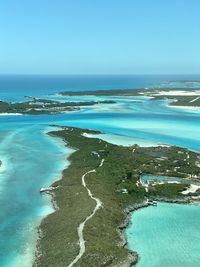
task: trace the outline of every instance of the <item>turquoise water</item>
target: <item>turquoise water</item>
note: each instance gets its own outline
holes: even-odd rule
[[[180,83],[175,82],[178,80],[200,80],[200,75],[91,75],[38,75],[0,75],[0,99],[4,100],[15,101],[24,100],[24,96],[43,96],[49,94],[56,93],[67,90],[72,91],[96,90],[107,89],[123,89],[141,88],[158,86],[162,87],[166,86],[173,87],[179,87]],[[184,84],[185,87],[193,88],[193,84]]]
[[[151,175],[142,175],[141,178],[142,181],[149,181],[147,182],[151,181],[166,182],[174,181],[177,182],[183,182],[183,179],[182,178],[172,177],[159,176]]]
[[[148,182],[155,182],[153,181],[160,182],[177,182],[187,184],[191,184],[191,179],[185,179],[177,177],[158,176],[154,175],[143,175],[140,177],[143,182],[147,181]],[[198,181],[193,181],[192,184],[196,185],[200,185],[200,182]]]
[[[49,94],[56,93],[67,90],[72,91],[94,90],[105,89],[130,88],[141,88],[151,86],[160,82],[164,79],[180,79],[182,76],[175,76],[171,77],[165,76],[155,76],[133,75],[91,75],[93,76],[85,75],[50,75],[52,76],[46,75],[47,76],[41,75],[38,76],[34,75],[0,75],[0,99],[12,101],[23,101],[25,96],[43,96]],[[195,79],[200,78],[199,76]]]
[[[1,123],[1,129],[3,128],[3,133],[1,130],[0,140],[0,158],[3,164],[0,173],[0,201],[1,205],[0,216],[0,232],[1,236],[0,241],[0,252],[1,266],[29,266],[32,260],[36,242],[36,228],[43,217],[53,211],[47,196],[41,196],[39,193],[40,188],[51,184],[55,179],[59,179],[62,170],[66,164],[65,158],[72,150],[66,149],[60,140],[58,141],[46,136],[43,132],[44,126],[23,126],[21,123],[20,128],[8,128]]]
[[[15,266],[26,267],[31,266],[37,235],[37,227],[43,217],[53,211],[48,197],[39,195],[39,189],[50,184],[61,177],[61,173],[66,163],[65,159],[72,151],[64,146],[61,141],[47,136],[44,132],[50,129],[49,124],[56,124],[82,127],[104,131],[106,139],[115,143],[131,145],[135,143],[155,145],[159,143],[174,144],[200,152],[200,114],[191,110],[177,109],[168,107],[166,101],[152,101],[146,98],[128,97],[113,97],[117,103],[110,105],[97,105],[89,107],[84,107],[78,112],[56,115],[18,116],[0,116],[0,158],[3,164],[0,168],[0,202],[1,206],[0,213],[1,222],[0,227],[0,266],[5,267]],[[23,95],[32,95],[41,97],[64,90],[87,90],[97,89],[150,87],[162,81],[163,77],[135,76],[125,76],[71,77],[25,76],[16,77],[2,76],[0,80],[0,99],[12,101],[24,100]],[[135,233],[134,242],[138,243],[147,241],[140,239],[140,235],[136,235],[138,223],[134,223],[129,229],[130,235]],[[180,211],[182,222],[190,211],[188,205],[185,214]],[[145,249],[140,250],[141,259],[149,255]],[[182,257],[182,250],[177,247],[176,252],[177,258]],[[199,209],[195,216],[200,220]],[[110,97],[101,97],[97,99],[113,99]],[[195,251],[195,243],[191,242],[191,246]],[[178,77],[169,77],[169,80],[178,79]],[[164,247],[169,246],[167,238]],[[184,225],[179,224],[180,229],[184,229]],[[88,97],[78,98],[85,101]],[[169,220],[165,220],[167,228]],[[141,231],[146,231],[146,225]],[[70,98],[72,102],[77,98]],[[200,232],[196,235],[200,239]],[[162,262],[161,266],[166,267]],[[133,241],[129,241],[130,246]],[[147,211],[146,218],[149,216]],[[196,259],[194,255],[194,264]]]
[[[132,223],[126,231],[126,235],[128,239],[129,248],[136,251],[140,254],[140,259],[137,265],[139,267],[192,267],[190,266],[198,267],[200,260],[200,240],[199,242],[200,234],[200,225],[199,221],[200,217],[200,205],[182,205],[174,204],[158,203],[158,207],[150,207],[139,210],[132,214],[131,221]]]

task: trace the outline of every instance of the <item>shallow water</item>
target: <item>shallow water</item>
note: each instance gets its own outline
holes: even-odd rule
[[[61,141],[50,137],[43,133],[49,129],[48,124],[54,124],[74,126],[88,128],[105,132],[107,134],[98,136],[110,142],[123,145],[131,145],[135,143],[142,145],[154,145],[159,143],[174,144],[200,152],[200,113],[187,110],[167,107],[167,101],[154,101],[144,98],[126,97],[100,97],[96,98],[88,97],[81,98],[73,97],[69,101],[95,99],[101,100],[112,99],[117,103],[109,105],[98,105],[81,108],[81,112],[74,112],[58,115],[16,116],[0,116],[0,158],[3,164],[0,169],[0,201],[1,205],[0,216],[1,221],[0,230],[0,262],[2,267],[13,266],[29,267],[34,256],[34,249],[37,236],[37,226],[45,215],[53,211],[49,199],[39,194],[39,188],[47,186],[60,177],[62,170],[66,164],[65,158],[73,151],[66,149]],[[152,86],[163,78],[127,77],[122,77],[98,77],[89,79],[88,77],[77,78],[55,77],[51,78],[47,77],[21,77],[9,79],[0,77],[0,99],[12,101],[24,100],[23,95],[32,95],[40,97],[66,89],[71,90],[123,88],[134,88]],[[145,232],[148,226],[136,221],[128,230],[131,237],[134,232],[134,250],[138,250],[144,260],[149,257],[148,251],[145,247],[146,240],[137,235],[137,227],[143,225],[141,231]],[[157,211],[162,213],[162,208],[176,208],[178,212],[180,207],[181,221],[185,221],[185,216],[190,215],[190,211],[195,213],[200,221],[200,207],[190,209],[189,205],[182,213],[180,206],[176,207],[166,203],[166,206],[159,205]],[[152,265],[140,265],[144,266],[169,266],[164,264],[159,254],[156,260],[160,265],[152,260]],[[147,221],[149,214],[155,214],[151,208],[144,210]],[[173,257],[179,258],[183,250],[178,247]],[[187,225],[178,223],[177,235]],[[152,249],[161,242],[158,234],[156,242]],[[168,238],[164,244],[162,240],[163,248],[169,246]],[[191,242],[190,246],[195,252],[195,242]],[[166,227],[170,227],[169,220],[165,219]],[[197,230],[195,233],[200,241],[200,234]],[[159,221],[154,221],[155,226],[159,227]],[[195,266],[196,259],[194,254],[193,266]],[[187,239],[182,234],[179,239]],[[132,240],[128,242],[132,246]]]
[[[103,133],[105,134],[86,134],[85,136],[89,138],[98,138],[112,144],[114,144],[122,146],[132,146],[136,144],[143,147],[157,146],[159,144],[155,142],[151,142],[140,138],[134,138],[122,135],[111,134],[107,134]]]
[[[41,196],[39,193],[40,188],[51,184],[54,180],[59,178],[62,170],[66,164],[65,158],[70,154],[71,150],[65,148],[61,141],[45,136],[43,132],[43,127],[39,126],[22,126],[12,130],[4,128],[3,134],[0,135],[0,158],[2,161],[3,167],[0,172],[0,201],[1,205],[0,218],[1,223],[0,226],[0,252],[1,266],[29,266],[33,258],[33,253],[36,243],[36,228],[39,224],[42,218],[53,211],[49,200],[47,196]]]
[[[128,239],[128,244],[129,248],[138,252],[140,256],[140,259],[137,265],[139,267],[182,267],[192,267],[190,266],[198,267],[200,260],[200,244],[199,240],[200,236],[200,226],[199,222],[200,216],[200,205],[184,205],[176,204],[158,203],[158,207],[150,207],[139,210],[132,214],[131,221],[132,223],[126,231],[126,235]]]
[[[183,182],[183,179],[182,178],[174,177],[161,176],[151,175],[143,175],[142,174],[141,179],[144,183],[145,181],[149,182],[153,181],[160,182]],[[184,182],[187,182],[187,180],[184,180]]]

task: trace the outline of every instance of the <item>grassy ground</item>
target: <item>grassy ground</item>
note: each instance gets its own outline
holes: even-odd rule
[[[34,266],[49,267],[61,267],[68,266],[71,261],[75,258],[79,251],[77,228],[86,217],[91,214],[96,204],[88,195],[86,190],[81,183],[81,176],[86,172],[97,167],[96,173],[92,173],[86,176],[86,182],[93,195],[101,200],[103,204],[102,208],[98,210],[94,217],[86,223],[84,230],[84,238],[86,241],[86,252],[80,260],[75,266],[85,267],[112,266],[123,266],[129,255],[128,250],[124,249],[122,245],[122,240],[119,233],[118,228],[123,222],[127,215],[124,211],[126,207],[135,205],[144,201],[146,197],[151,198],[157,197],[184,198],[180,193],[185,187],[185,185],[170,185],[167,189],[165,185],[156,186],[148,194],[142,186],[135,185],[140,175],[150,171],[152,174],[165,173],[170,168],[174,170],[175,159],[178,159],[178,163],[183,165],[183,177],[188,176],[192,169],[195,173],[200,172],[196,164],[199,155],[177,147],[143,148],[136,146],[129,148],[113,145],[99,139],[87,138],[81,135],[84,132],[92,133],[86,129],[68,128],[55,132],[51,132],[51,135],[60,137],[66,141],[68,146],[75,148],[76,150],[70,157],[71,164],[63,173],[63,179],[54,183],[55,191],[55,197],[59,210],[45,218],[41,224],[41,236],[38,246],[38,257]],[[129,194],[124,194],[116,193],[116,189],[127,188]],[[189,165],[184,162],[188,152],[190,156]],[[103,158],[106,160],[101,168],[97,168]],[[98,152],[100,157],[91,152]]]

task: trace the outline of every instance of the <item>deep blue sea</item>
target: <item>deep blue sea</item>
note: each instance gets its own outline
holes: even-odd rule
[[[114,99],[117,103],[110,105],[103,104],[89,107],[83,107],[80,111],[58,115],[50,115],[0,116],[0,159],[2,163],[0,170],[0,202],[1,206],[0,213],[0,267],[28,267],[32,265],[37,237],[37,228],[43,217],[53,211],[50,201],[47,196],[41,196],[38,191],[41,187],[50,185],[55,180],[60,178],[63,168],[67,166],[66,158],[72,153],[71,149],[65,147],[62,141],[50,137],[45,133],[50,130],[49,124],[67,125],[100,130],[106,133],[101,138],[114,143],[125,145],[137,144],[145,146],[161,144],[172,144],[188,148],[200,153],[200,112],[196,110],[175,108],[169,107],[166,101],[153,101],[143,97],[60,97],[51,95],[62,91],[112,89],[152,88],[157,87],[184,88],[188,90],[200,87],[200,75],[192,76],[150,76],[146,75],[134,76],[51,76],[14,76],[5,75],[0,77],[0,100],[15,102],[16,101],[25,101],[24,96],[46,97],[63,101],[67,101],[95,99]],[[134,213],[131,219],[131,223],[126,233],[128,240],[129,247],[140,254],[140,260],[137,267],[199,266],[200,258],[199,252],[200,244],[200,206],[190,206],[166,204],[160,204],[157,209],[147,208]],[[176,246],[171,246],[172,240]]]
[[[13,101],[24,100],[24,96],[28,95],[35,96],[43,96],[49,94],[67,90],[70,91],[98,90],[103,89],[133,89],[158,86],[163,87],[169,86],[172,87],[187,86],[187,84],[182,84],[178,81],[185,80],[192,80],[196,81],[200,80],[200,75],[131,75],[69,75],[24,75],[0,75],[0,99],[5,100]],[[195,84],[189,84],[189,87],[194,87],[197,85]]]

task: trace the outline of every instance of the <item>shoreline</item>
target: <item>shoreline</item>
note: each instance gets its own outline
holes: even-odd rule
[[[174,102],[170,103],[172,104],[167,104],[168,107],[176,109],[189,110],[196,111],[200,111],[200,106],[188,106],[190,105],[186,106],[176,105],[172,103],[176,103]]]
[[[50,138],[54,143],[55,139],[59,145],[64,145],[65,149],[69,149],[72,150],[68,156],[65,156],[65,161],[64,165],[60,174],[55,180],[50,183],[49,187],[52,187],[53,190],[50,190],[43,193],[41,194],[47,195],[49,198],[49,204],[50,204],[52,208],[52,212],[49,213],[44,216],[37,227],[37,234],[36,232],[37,237],[35,250],[32,263],[32,266],[38,266],[35,263],[36,259],[40,257],[41,256],[40,251],[40,241],[43,235],[41,228],[41,225],[44,220],[50,215],[55,212],[59,210],[59,206],[57,204],[55,192],[53,191],[57,189],[53,187],[54,183],[63,179],[63,172],[69,167],[71,163],[69,160],[70,156],[75,152],[75,149],[71,147],[67,146],[67,144],[64,139],[55,136],[51,134],[52,129],[53,130],[58,131],[63,129],[61,128],[65,128],[64,126],[52,125],[48,125],[42,132],[45,136],[50,137]]]
[[[63,179],[65,170],[67,170],[70,165],[71,165],[71,161],[69,159],[72,154],[77,151],[78,151],[78,149],[68,145],[64,138],[60,137],[57,137],[50,132],[52,131],[46,131],[45,134],[55,139],[56,138],[62,140],[67,148],[74,150],[69,156],[69,157],[65,159],[69,161],[69,165],[62,170],[62,173],[60,179],[56,179],[50,186],[50,187],[54,188],[53,190],[45,192],[43,192],[49,196],[50,196],[50,201],[54,210],[53,213],[54,213],[59,210],[59,206],[57,205],[56,196],[54,192],[54,189],[56,189],[54,186],[55,183]],[[121,267],[131,267],[137,263],[138,261],[138,256],[137,252],[129,250],[127,246],[127,241],[124,234],[123,235],[122,228],[124,226],[119,225],[117,230],[119,230],[119,234],[121,241],[122,245],[120,245],[128,251],[128,257],[125,262],[124,262],[118,266]],[[40,241],[43,235],[43,233],[41,227],[42,221],[48,218],[48,216],[52,214],[50,213],[45,216],[39,224],[37,233],[38,237],[35,252],[35,256],[33,262],[33,267],[37,267],[37,265],[36,260],[41,256],[40,245]],[[126,210],[127,216],[126,216],[125,220],[127,223],[127,227],[130,221],[129,217],[130,213],[136,210],[141,208],[148,207],[148,205],[144,203],[141,203],[129,209],[128,207]],[[56,131],[59,131],[68,129],[68,127],[64,126],[52,125],[48,126],[57,128]],[[71,267],[77,262],[76,258],[80,256],[78,254],[74,261],[68,266]],[[104,133],[102,132],[94,131],[96,135],[97,134]],[[100,167],[102,166],[104,161],[101,161],[100,165],[98,166]],[[85,137],[87,137],[83,135],[88,133],[86,133],[81,134]],[[92,172],[90,171],[85,174]],[[125,223],[123,221],[122,225]],[[87,217],[86,220],[84,221],[87,221]],[[99,209],[98,207],[97,210]]]
[[[128,207],[123,211],[126,213],[126,217],[124,221],[118,228],[120,235],[123,241],[122,246],[127,249],[134,258],[134,260],[130,266],[128,267],[136,267],[140,259],[140,254],[136,251],[135,250],[133,251],[128,248],[128,241],[124,232],[132,223],[131,220],[131,215],[132,215],[139,210],[142,209],[150,207],[145,200],[144,202],[138,203],[135,204],[130,207]],[[173,199],[161,198],[155,198],[155,202],[156,201],[159,203],[178,204],[183,205],[192,205],[196,204],[200,205],[200,198],[196,199],[196,200],[189,196],[184,200],[179,198],[172,200]]]
[[[139,256],[137,252],[129,250],[127,246],[127,240],[123,232],[125,228],[129,225],[130,221],[130,214],[136,210],[141,208],[148,207],[148,205],[144,199],[142,200],[144,201],[138,201],[137,204],[130,204],[130,206],[127,202],[125,209],[123,209],[124,218],[121,223],[119,223],[116,229],[121,241],[118,241],[121,248],[126,249],[124,250],[128,253],[125,261],[124,261],[114,266],[121,266],[125,267],[125,266],[129,267],[134,265],[138,262],[139,258]],[[69,147],[74,149],[73,146],[69,145],[70,142],[66,141],[66,137],[62,136],[62,132],[65,131],[72,134],[74,129],[75,130],[83,133],[81,135],[84,139],[83,132],[84,134],[86,129],[81,129],[70,127],[60,126],[62,127],[56,126],[61,129],[60,130],[55,132],[60,132],[61,134],[55,134],[53,131],[47,134],[54,138],[59,136],[65,143],[65,146]],[[160,201],[172,203],[182,203],[189,204],[190,197],[186,197],[183,201],[183,199],[173,199],[157,197],[152,198],[159,201]],[[51,215],[52,214],[46,216],[41,223],[40,228],[38,232],[40,234],[40,238],[38,240],[38,247],[37,245],[38,250],[36,256],[37,258],[40,257],[40,244],[39,244],[43,237],[42,235],[43,233],[41,227],[41,226],[45,220],[46,221]],[[70,154],[68,161],[69,160],[70,164],[67,168],[62,171],[62,177],[60,181],[60,183],[64,183],[63,179],[66,179],[65,176],[66,171],[70,171],[68,170],[74,163],[75,162],[71,159],[74,153]],[[59,205],[56,199],[56,193],[57,189],[55,189],[55,195],[54,193],[51,195],[53,203],[55,202],[58,206],[58,210],[57,208],[54,213],[59,210]],[[55,187],[55,185],[59,184],[59,181],[52,183],[51,187]],[[80,151],[80,148],[75,148],[77,149],[73,152],[77,152]],[[159,148],[162,149],[169,149],[169,147],[163,147]],[[118,149],[118,146],[112,145],[110,144],[111,147],[117,147]],[[97,139],[93,141],[95,143],[99,139]],[[108,145],[108,142],[103,142],[106,144]],[[35,264],[34,266],[41,266],[36,264]],[[113,261],[110,258],[111,262]],[[52,125],[50,126],[54,126],[56,125]],[[35,259],[36,261],[39,259]],[[89,132],[89,130],[86,131]],[[111,266],[113,266],[112,263]],[[73,265],[68,265],[71,266]]]
[[[0,113],[0,116],[21,116],[26,114],[18,113],[9,113],[3,112],[5,113]]]
[[[142,88],[137,89],[127,89],[105,90],[86,91],[84,92],[80,91],[74,92],[61,92],[53,95],[61,98],[64,97],[76,96],[83,97],[87,96],[94,97],[98,96],[103,97],[108,97],[108,99],[101,100],[97,101],[92,100],[84,101],[61,102],[56,100],[52,100],[26,96],[26,98],[30,98],[30,102],[18,102],[12,103],[6,102],[2,102],[2,104],[0,116],[8,116],[31,115],[49,115],[64,114],[72,112],[76,112],[85,107],[94,107],[99,104],[106,104],[104,105],[114,104],[118,103],[116,97],[125,97],[129,98],[134,97],[140,97],[149,99],[154,100],[166,100],[166,98],[171,102],[168,106],[173,108],[177,108],[194,111],[200,111],[200,88],[193,89],[189,90],[184,88]]]
[[[41,227],[42,221],[48,218],[51,214],[47,214],[42,220],[38,228],[38,236],[35,254],[35,258],[34,260],[33,267],[37,267],[37,262],[36,264],[37,259],[41,257],[40,243],[43,233]],[[136,264],[138,260],[137,253],[132,251],[127,248],[126,249],[128,253],[128,257],[125,262],[121,263],[123,265],[119,264],[119,267],[131,267]],[[71,162],[69,159],[72,154],[76,151],[78,151],[78,149],[71,146],[69,146],[64,138],[60,137],[57,137],[50,132],[49,131],[45,133],[53,138],[57,138],[62,140],[64,142],[65,146],[69,148],[75,150],[69,156],[69,158],[65,159],[69,161],[69,165],[65,168],[63,169],[62,174],[60,179],[53,182],[50,186],[50,187],[54,187],[54,184],[60,180],[64,179],[64,173],[71,164]],[[59,211],[59,207],[57,204],[56,197],[55,193],[53,191],[49,192],[45,192],[50,196],[50,200],[52,204],[53,210],[54,208],[54,214],[58,209]],[[68,127],[55,125],[48,125],[52,127],[57,127],[56,131],[59,131],[68,129]],[[125,236],[121,234],[120,227],[120,225],[118,228],[121,241],[122,245],[124,243],[125,237]],[[93,131],[96,132],[95,134],[103,133],[98,131]],[[98,166],[100,167],[103,165],[102,163]],[[125,248],[125,244],[121,246]],[[128,215],[127,214],[126,220],[128,219]],[[74,265],[70,265],[68,266],[72,266]]]
[[[59,95],[60,97],[75,96],[90,96],[119,97],[145,97],[152,100],[166,100],[166,97],[167,99],[172,101],[171,106],[183,108],[187,108],[200,109],[200,88],[192,88],[192,89],[188,91],[188,88],[141,88],[137,89],[125,89],[105,90],[87,91],[83,92],[79,91],[75,92],[69,91],[64,92],[60,92]],[[191,103],[195,103],[195,105],[191,105]],[[175,103],[178,102],[178,104]]]

